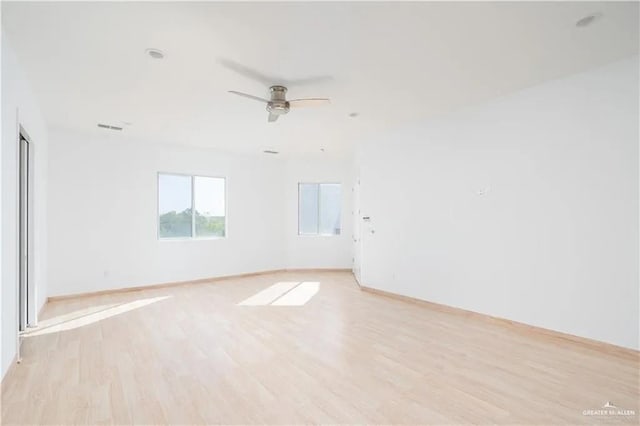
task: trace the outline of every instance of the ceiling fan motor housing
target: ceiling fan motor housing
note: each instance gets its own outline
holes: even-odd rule
[[[278,115],[282,115],[287,113],[290,109],[290,105],[288,101],[286,101],[286,96],[287,88],[283,86],[275,85],[270,87],[271,99],[268,103],[266,108],[268,112]]]

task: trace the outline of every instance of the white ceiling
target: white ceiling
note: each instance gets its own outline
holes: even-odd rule
[[[237,152],[258,153],[269,147],[292,155],[319,152],[321,147],[336,155],[349,154],[355,141],[384,128],[474,104],[523,88],[630,56],[638,52],[638,3],[603,2],[487,3],[138,3],[54,3],[2,3],[2,27],[33,85],[49,125],[99,133],[96,123],[134,123],[122,133],[142,140],[213,147]],[[272,83],[321,76],[332,77],[316,83],[290,86],[289,97],[332,97],[332,106],[292,111],[275,123],[268,123],[264,105],[226,93],[232,89],[267,97],[267,87],[220,64],[225,59],[279,78]],[[576,28],[575,21],[595,11],[604,16],[587,28]],[[148,47],[164,50],[165,60],[153,60],[144,54]],[[347,117],[353,111],[361,113],[356,119]]]

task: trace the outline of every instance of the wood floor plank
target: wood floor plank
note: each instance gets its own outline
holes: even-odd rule
[[[22,363],[11,368],[2,384],[1,424],[298,424],[302,423],[399,424],[638,424],[640,360],[599,351],[571,341],[513,331],[503,325],[361,291],[349,273],[317,271],[284,272],[120,293],[111,293],[51,302],[44,308],[41,326],[24,336]],[[243,306],[242,301],[258,301],[260,292],[280,282],[319,283],[317,294],[313,284],[295,287],[277,302],[294,306],[281,306],[270,300],[256,306]],[[585,416],[585,410],[599,410],[607,401],[637,414],[630,416]]]

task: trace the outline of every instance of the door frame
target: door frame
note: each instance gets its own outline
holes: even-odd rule
[[[36,292],[33,278],[34,274],[34,201],[34,146],[33,141],[22,125],[18,123],[17,142],[17,230],[16,234],[17,258],[17,299],[18,333],[37,325]],[[26,150],[23,154],[23,140]],[[26,180],[25,186],[23,189],[23,180]],[[23,212],[23,202],[25,207],[26,212]],[[27,156],[23,163],[23,155]],[[26,166],[26,174],[22,169]],[[26,243],[26,250],[22,247]],[[23,238],[23,230],[26,234]]]

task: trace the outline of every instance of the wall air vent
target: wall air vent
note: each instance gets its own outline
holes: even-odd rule
[[[270,150],[264,150],[263,152],[266,154],[276,154],[280,153],[278,151]]]
[[[96,125],[101,128],[118,131],[122,131],[124,129],[121,127],[115,126],[99,123]]]

